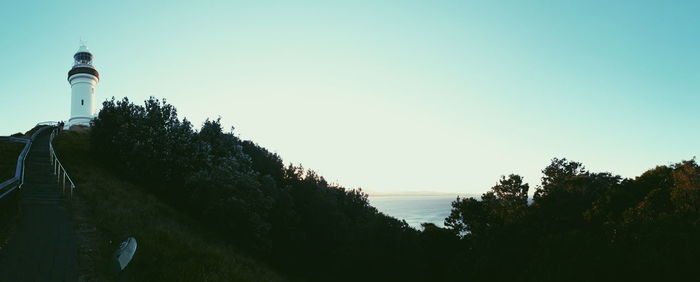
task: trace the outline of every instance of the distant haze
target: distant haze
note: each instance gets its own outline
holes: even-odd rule
[[[149,96],[164,97],[198,127],[206,118],[222,117],[223,125],[236,127],[235,133],[280,154],[284,160],[316,170],[328,180],[350,188],[361,187],[374,194],[419,193],[480,194],[496,183],[500,175],[515,173],[523,175],[533,191],[542,170],[554,156],[578,160],[594,171],[609,171],[629,178],[657,165],[688,159],[700,152],[700,106],[700,2],[592,1],[349,1],[341,5],[333,1],[244,2],[232,1],[5,1],[0,4],[0,78],[0,136],[30,129],[38,121],[68,119],[70,90],[66,77],[81,36],[95,55],[95,64],[102,76],[96,91],[99,102],[114,96],[140,102]]]

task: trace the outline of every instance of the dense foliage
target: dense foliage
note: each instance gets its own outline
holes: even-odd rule
[[[139,184],[177,208],[194,216],[230,240],[232,244],[264,260],[296,280],[337,281],[572,281],[676,279],[693,274],[694,264],[700,260],[700,168],[694,160],[655,168],[634,179],[625,179],[609,173],[590,173],[582,164],[564,159],[555,159],[543,171],[542,184],[535,187],[534,198],[529,198],[530,186],[518,175],[503,176],[489,192],[478,198],[458,198],[453,202],[451,215],[445,220],[446,228],[424,223],[422,232],[411,228],[406,223],[382,214],[368,204],[367,195],[360,190],[349,190],[327,182],[313,171],[291,165],[285,166],[280,157],[250,141],[241,140],[231,132],[224,132],[218,119],[206,121],[198,131],[186,119],[180,120],[173,106],[151,97],[142,107],[126,99],[106,101],[90,132],[94,155],[129,180]]]
[[[564,159],[555,159],[543,171],[542,185],[535,191],[532,204],[526,205],[528,187],[515,175],[504,178],[479,200],[471,198],[455,200],[451,214],[445,223],[458,233],[466,248],[461,248],[459,256],[463,258],[464,267],[454,272],[469,276],[475,280],[520,281],[634,281],[645,280],[682,281],[690,277],[696,277],[696,265],[700,260],[700,168],[694,159],[669,166],[659,166],[634,179],[624,179],[608,173],[595,173],[587,171],[582,164]]]
[[[280,157],[249,141],[240,140],[231,132],[224,132],[218,120],[206,121],[197,132],[186,119],[179,120],[175,107],[152,98],[142,106],[133,104],[126,98],[120,101],[106,101],[91,130],[91,143],[95,156],[128,179],[139,184],[175,206],[192,214],[229,238],[232,243],[265,260],[293,277],[323,281],[338,280],[352,281],[372,279],[410,279],[420,266],[416,260],[418,233],[404,222],[384,215],[368,204],[367,195],[360,190],[350,190],[331,184],[313,171],[297,166],[284,166]]]

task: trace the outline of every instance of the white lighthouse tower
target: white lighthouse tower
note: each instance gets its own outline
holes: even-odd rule
[[[99,80],[99,74],[92,64],[93,55],[89,51],[85,44],[81,42],[81,45],[74,56],[74,64],[72,68],[68,73],[68,81],[71,86],[71,114],[66,126],[68,128],[75,125],[79,125],[90,126],[90,122],[95,116],[96,111],[95,98],[95,88]]]

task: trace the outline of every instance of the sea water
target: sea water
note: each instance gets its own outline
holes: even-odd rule
[[[421,223],[427,222],[435,224],[440,227],[444,227],[444,219],[450,214],[451,208],[451,202],[455,200],[457,196],[370,196],[369,199],[371,205],[375,207],[381,212],[400,220],[404,220],[411,226],[420,230],[421,229]]]

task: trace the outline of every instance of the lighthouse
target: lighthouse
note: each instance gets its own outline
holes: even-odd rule
[[[66,126],[67,128],[76,125],[90,126],[90,122],[95,116],[96,111],[95,98],[95,89],[99,81],[99,73],[92,64],[93,56],[83,42],[73,57],[74,61],[73,67],[68,73],[68,81],[71,86],[71,114]]]

